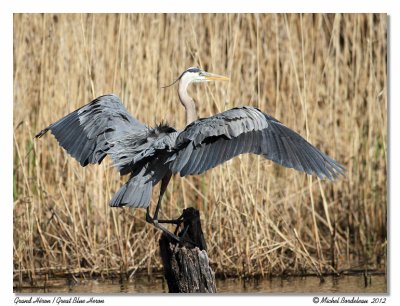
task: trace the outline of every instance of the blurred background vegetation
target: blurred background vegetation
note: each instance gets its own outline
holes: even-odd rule
[[[33,280],[44,275],[86,274],[107,276],[125,273],[132,275],[137,272],[152,273],[161,269],[158,247],[159,232],[144,222],[144,210],[117,209],[107,206],[111,196],[127,178],[121,178],[107,158],[102,164],[83,168],[61,148],[51,135],[34,141],[35,133],[96,97],[111,92],[117,94],[136,118],[149,125],[165,121],[178,128],[184,128],[184,111],[179,103],[175,87],[161,90],[189,66],[199,66],[208,71],[229,76],[232,81],[224,83],[192,85],[190,90],[196,101],[200,116],[205,117],[238,105],[253,105],[282,121],[347,168],[347,176],[335,182],[323,181],[276,165],[257,156],[242,155],[198,177],[174,178],[164,199],[162,215],[171,218],[180,214],[183,208],[193,206],[200,210],[211,263],[217,274],[241,276],[264,275],[316,274],[369,269],[386,271],[387,246],[387,16],[382,14],[48,14],[14,14],[14,280]],[[159,194],[155,189],[152,204]]]

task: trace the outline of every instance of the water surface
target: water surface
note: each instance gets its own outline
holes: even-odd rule
[[[321,282],[318,277],[297,277],[283,278],[277,277],[269,279],[252,280],[234,279],[217,280],[217,287],[218,293],[248,293],[267,294],[271,293],[275,294],[286,293],[387,293],[387,278],[383,275],[372,275],[368,277],[367,287],[363,275],[357,275],[355,276],[325,277],[325,282]],[[49,281],[45,285],[38,287],[25,287],[21,288],[15,287],[13,292],[28,293],[97,293],[101,294],[122,293],[167,293],[168,289],[167,285],[162,276],[151,277],[143,276],[139,276],[129,281],[109,280],[75,280],[57,279]]]

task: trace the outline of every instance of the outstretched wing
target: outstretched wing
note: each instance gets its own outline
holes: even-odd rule
[[[110,154],[121,173],[124,171],[124,166],[130,162],[130,157],[121,154],[120,146],[127,146],[125,139],[130,139],[137,142],[145,142],[148,128],[130,115],[117,96],[113,95],[105,95],[97,98],[88,104],[71,113],[38,133],[35,137],[40,137],[50,130],[61,146],[83,166],[85,166],[89,163],[101,163],[106,154]],[[133,147],[140,146],[140,143],[131,142],[129,146]]]
[[[176,141],[176,148],[178,152],[172,159],[170,165],[172,173],[180,173],[181,176],[199,174],[240,154],[247,153],[252,153],[261,155],[268,159],[284,166],[332,180],[339,174],[343,175],[344,167],[331,158],[320,151],[295,132],[288,128],[277,120],[253,107],[244,106],[232,109],[208,118],[200,119],[187,126],[179,135]]]

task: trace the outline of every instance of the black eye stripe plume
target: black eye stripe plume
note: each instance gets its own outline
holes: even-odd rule
[[[173,85],[180,80],[183,75],[187,72],[195,73],[200,72],[201,72],[201,69],[200,69],[196,67],[191,67],[189,68],[180,75],[174,82],[169,85],[160,87],[162,88],[166,88],[169,87]]]
[[[166,88],[169,87],[173,85],[178,81],[179,81],[183,74],[183,72],[174,82],[168,85],[164,86],[160,87],[162,88]]]

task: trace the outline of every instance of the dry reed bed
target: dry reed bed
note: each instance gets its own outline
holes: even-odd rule
[[[117,93],[134,117],[151,126],[163,120],[182,129],[185,114],[177,99],[176,88],[161,89],[189,66],[200,66],[210,71],[230,76],[231,82],[192,86],[191,91],[195,98],[202,117],[239,105],[254,105],[285,123],[347,167],[347,177],[333,183],[310,178],[303,174],[277,166],[257,156],[241,156],[198,177],[177,178],[170,184],[164,204],[163,215],[170,217],[178,215],[184,207],[193,206],[200,208],[211,260],[217,272],[237,275],[323,273],[357,268],[386,269],[387,96],[386,41],[387,15],[349,14],[342,15],[202,14],[61,15],[43,14],[16,14],[14,21],[14,279],[35,278],[41,274],[90,273],[105,275],[159,270],[158,244],[159,232],[144,223],[144,210],[110,209],[107,201],[127,178],[120,178],[107,158],[102,165],[83,168],[60,148],[52,136],[33,141],[36,132],[99,95],[110,92]],[[153,204],[158,194],[154,191]]]

